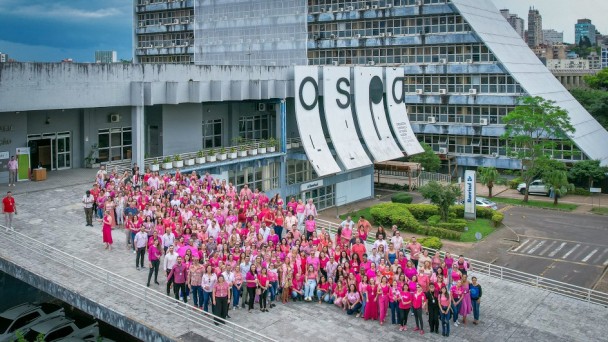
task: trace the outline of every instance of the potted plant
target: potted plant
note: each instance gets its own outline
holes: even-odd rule
[[[156,172],[160,170],[160,161],[156,157],[152,162],[150,166],[150,170],[154,172]]]
[[[268,151],[271,152],[271,153],[276,151],[277,144],[277,140],[273,137],[272,136],[269,140],[268,138]]]
[[[184,161],[184,165],[189,166],[193,166],[195,163],[195,158],[191,155],[193,154],[189,154],[187,158]]]
[[[181,160],[181,156],[179,154],[175,154],[173,160],[173,167],[178,168],[184,167],[183,166],[184,164],[182,158]]]
[[[98,145],[96,144],[92,144],[89,151],[88,155],[84,159],[86,168],[98,168],[100,164],[96,162],[96,160],[95,155],[98,149]]]
[[[197,157],[195,158],[195,162],[198,164],[204,164],[206,161],[206,159],[203,151],[201,150],[200,149],[197,153]]]
[[[246,157],[247,155],[247,146],[243,144],[242,144],[238,146],[238,157]]]
[[[173,165],[173,164],[170,157],[168,156],[167,156],[163,159],[162,168],[166,170],[171,169],[172,169]]]
[[[236,159],[237,157],[237,150],[236,146],[232,146],[229,150],[228,154],[228,158],[231,159]]]
[[[207,156],[207,161],[210,162],[215,162],[217,157],[216,158],[216,153],[214,149],[213,148],[209,150],[208,149]]]
[[[252,144],[247,146],[248,152],[249,155],[254,156],[258,154],[258,151],[254,144]]]
[[[258,148],[258,152],[259,154],[263,154],[267,152],[267,148],[266,147],[267,145],[265,140],[261,140],[259,143]]]
[[[299,148],[300,146],[300,142],[296,140],[294,140],[291,145],[292,145],[291,147],[295,149],[295,148]]]
[[[227,158],[227,153],[225,148],[223,147],[221,147],[218,153],[217,158],[220,161],[226,160]]]

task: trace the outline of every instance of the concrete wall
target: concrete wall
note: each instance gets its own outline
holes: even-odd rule
[[[82,136],[77,141],[75,138],[75,143],[80,141],[81,149],[77,153],[73,152],[72,154],[74,159],[74,167],[84,166],[84,159],[88,154],[92,145],[94,144],[98,144],[98,135],[99,129],[129,127],[131,127],[131,107],[108,107],[104,108],[90,108],[81,110],[82,122]],[[120,118],[119,122],[115,123],[110,122],[109,118],[110,114],[118,114]]]
[[[27,137],[25,133],[27,130],[27,122],[28,116],[26,112],[15,113],[16,112],[0,113],[0,152],[7,152],[11,155],[15,155],[17,147],[27,147]],[[8,183],[8,170],[6,167],[7,160],[2,160],[3,168],[0,169],[0,183]]]
[[[162,147],[163,155],[170,155],[178,153],[196,151],[202,148],[202,127],[203,113],[201,104],[183,104],[179,105],[162,105],[162,127],[163,145]]]

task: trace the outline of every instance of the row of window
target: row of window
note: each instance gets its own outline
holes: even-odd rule
[[[142,35],[137,35],[137,48],[157,48],[177,46],[184,46],[193,44],[193,32],[189,31],[183,31],[179,32],[175,32],[154,34]]]
[[[294,184],[306,182],[318,178],[318,176],[314,170],[311,164],[308,160],[287,160],[287,174],[286,172],[287,180],[287,184]]]
[[[261,191],[267,191],[271,189],[275,189],[280,187],[279,182],[279,177],[280,163],[269,163],[269,165],[257,168],[250,167],[239,170],[241,171],[233,170],[229,171],[228,176],[228,182],[231,182],[235,187],[240,188],[244,185],[248,185],[250,189],[258,189]]]
[[[130,159],[132,154],[132,131],[131,127],[124,127],[120,128],[98,129],[98,158],[100,162],[116,161],[117,160]]]
[[[243,116],[239,118],[239,129],[238,136],[247,140],[265,140],[271,138],[272,127],[271,116],[267,114],[261,114],[259,115]],[[223,146],[223,132],[224,128],[222,119],[213,119],[209,120],[204,120],[202,124],[203,136],[203,141],[202,145],[204,149],[220,147]]]
[[[448,106],[426,105],[412,105],[408,107],[408,115],[411,122],[420,122],[427,123],[433,121],[437,123],[452,123],[475,124],[481,124],[482,119],[486,119],[488,124],[502,124],[502,118],[515,108],[514,107],[490,106]]]
[[[138,56],[140,63],[181,63],[179,64],[187,63],[191,63],[193,59],[193,56],[189,54],[184,54],[180,55],[174,54],[176,55],[160,55]]]
[[[378,0],[374,1],[356,0],[308,0],[308,7],[309,13],[318,13],[324,11],[339,11],[341,8],[345,10],[351,10],[368,9],[380,8],[407,6],[417,6],[422,4],[426,5],[431,4],[442,4],[450,2],[449,0]]]
[[[420,141],[426,143],[432,147],[435,152],[443,152],[467,155],[506,156],[516,149],[506,141],[498,137],[455,136],[451,135],[421,134],[416,135]],[[556,159],[563,160],[581,160],[585,158],[583,153],[574,145],[567,141],[557,141],[551,150],[545,150],[546,153]]]
[[[439,76],[406,76],[404,80],[404,88],[406,93],[415,93],[421,90],[427,93],[440,93],[445,90],[448,93],[463,93],[468,94],[473,88],[477,93],[490,94],[521,94],[524,92],[520,85],[509,75],[461,75]]]
[[[138,26],[141,27],[143,26],[158,25],[187,24],[192,23],[194,19],[194,9],[180,9],[176,10],[153,12],[149,12],[138,14]]]

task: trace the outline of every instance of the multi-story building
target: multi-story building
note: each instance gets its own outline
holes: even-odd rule
[[[509,23],[522,39],[525,39],[525,22],[523,18],[521,18],[516,14],[512,14],[509,9],[501,9],[500,11],[503,16]]]
[[[118,61],[117,58],[117,52],[115,51],[107,51],[97,50],[99,51],[95,51],[95,62],[98,63],[115,63]]]
[[[602,46],[601,49],[601,67],[603,68],[607,68],[608,66],[608,46]]]
[[[542,44],[544,40],[543,39],[542,21],[542,17],[538,9],[534,9],[533,7],[529,9],[528,17],[528,21],[527,40],[528,46],[532,47],[532,48]]]
[[[563,39],[564,34],[563,32],[559,32],[553,29],[549,29],[547,30],[543,30],[543,44],[548,45],[563,44],[563,43],[564,37]]]
[[[195,62],[205,64],[205,56],[226,53],[226,63],[216,60],[211,64],[272,65],[273,56],[260,60],[259,55],[266,51],[291,50],[296,53],[305,51],[308,65],[354,66],[359,65],[403,68],[406,106],[413,129],[419,139],[430,144],[436,152],[455,157],[460,166],[494,165],[500,168],[520,168],[519,162],[507,157],[508,142],[500,138],[504,130],[502,119],[516,105],[518,97],[528,94],[543,95],[560,103],[566,102],[573,118],[590,117],[534,55],[490,1],[456,0],[398,0],[356,1],[310,0],[306,11],[296,6],[287,6],[283,11],[293,33],[286,46],[278,47],[282,43],[269,36],[254,38],[247,37],[254,25],[268,25],[259,16],[275,16],[274,12],[267,10],[242,13],[238,8],[249,8],[252,0],[228,1],[187,0],[183,1],[138,1],[135,10],[135,60],[142,63]],[[586,158],[583,145],[558,144],[553,156],[571,162]],[[532,46],[542,45],[542,19],[538,10],[531,9],[528,42]],[[300,49],[297,15],[305,19],[307,36],[305,48]],[[496,30],[507,29],[512,32],[503,37]],[[288,138],[297,138],[298,133],[290,129]],[[227,37],[223,40],[220,33],[224,27]],[[516,66],[527,64],[527,72]],[[594,125],[593,132],[601,129]]]
[[[586,37],[589,41],[591,45],[596,45],[596,27],[592,23],[591,19],[579,19],[575,25],[575,44],[580,44],[581,40]]]
[[[590,61],[587,59],[579,58],[577,59],[547,59],[547,68],[552,71],[557,70],[590,70]]]
[[[601,69],[601,54],[596,53],[598,52],[593,51],[588,55],[586,59],[588,60],[589,64],[589,69],[598,70],[596,69]]]
[[[8,62],[9,58],[8,59],[8,54],[7,54],[0,52],[0,63],[3,63]]]

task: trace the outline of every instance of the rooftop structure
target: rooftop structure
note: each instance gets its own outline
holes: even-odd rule
[[[98,63],[114,63],[118,62],[117,57],[117,52],[115,51],[104,51],[100,50],[95,52],[95,62]]]
[[[525,35],[526,31],[525,22],[523,18],[521,18],[516,14],[514,14],[510,13],[509,9],[501,9],[500,11],[503,16],[509,23],[522,39],[526,39]]]
[[[575,25],[575,44],[580,44],[582,40],[588,39],[590,45],[595,47],[596,43],[596,27],[592,23],[591,19],[579,19]]]
[[[540,45],[544,42],[543,36],[542,23],[542,17],[538,9],[530,8],[528,15],[528,19],[527,42],[529,47],[533,48]]]

